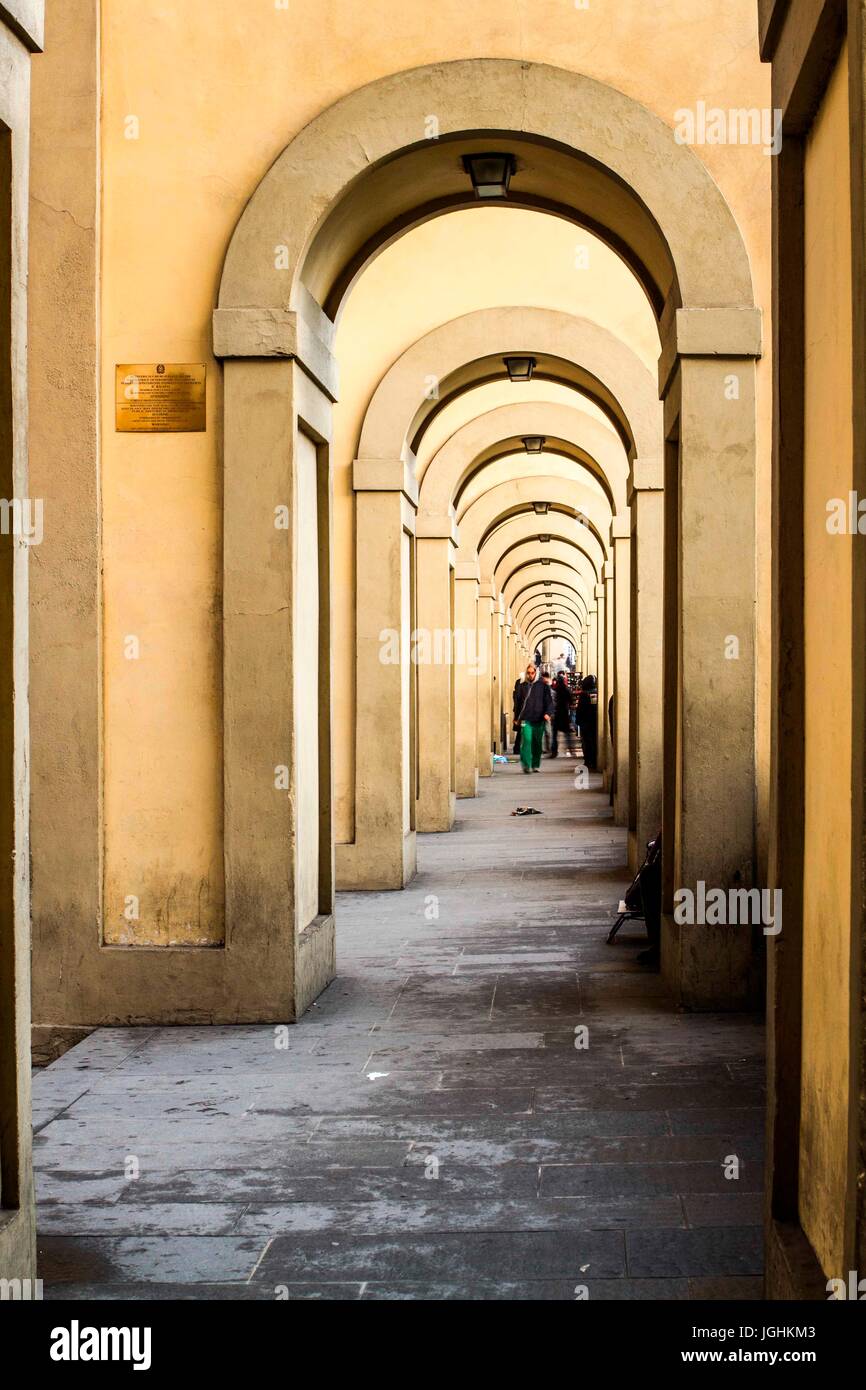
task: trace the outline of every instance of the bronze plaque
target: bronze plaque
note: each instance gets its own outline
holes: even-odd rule
[[[116,431],[121,432],[198,432],[206,430],[206,364],[122,364],[116,366]]]

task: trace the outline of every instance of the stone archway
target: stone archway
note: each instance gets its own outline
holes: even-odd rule
[[[466,503],[462,494],[483,469],[512,453],[523,453],[523,436],[539,435],[545,439],[543,454],[546,461],[552,454],[572,461],[568,470],[573,477],[589,472],[604,488],[615,511],[625,510],[629,471],[628,460],[619,440],[613,433],[584,412],[569,406],[541,402],[532,404],[505,405],[479,415],[454,432],[429,463],[422,478],[419,497],[418,519],[447,516],[452,506],[458,526]]]
[[[527,460],[521,437],[533,434],[545,437],[544,451],[533,460],[536,469],[591,484],[615,508],[614,489],[624,504],[628,466],[624,449],[617,435],[576,407],[540,402],[502,406],[475,417],[452,433],[429,460],[422,476],[416,525],[419,631],[430,634],[452,625],[455,632],[451,662],[420,663],[417,674],[419,691],[417,826],[422,831],[447,831],[454,822],[456,797],[476,794],[480,759],[483,774],[489,771],[481,752],[489,732],[478,723],[481,673],[462,657],[467,649],[467,634],[474,633],[473,651],[481,641],[492,657],[498,644],[497,673],[485,669],[484,680],[497,681],[502,708],[520,637],[506,608],[500,626],[496,600],[501,584],[492,568],[481,562],[480,581],[493,590],[481,600],[475,558],[459,557],[459,524],[454,505],[462,513],[473,499],[512,472],[521,477],[520,460]],[[496,606],[498,634],[478,629],[478,601]],[[599,566],[604,558],[600,541],[588,530],[580,533],[586,550],[592,550]],[[565,518],[558,514],[545,526],[536,519],[535,530],[549,530]],[[499,729],[493,728],[493,744],[501,751]],[[512,468],[510,457],[516,449],[521,451]],[[528,536],[526,526],[512,538]],[[482,698],[493,700],[491,689]]]
[[[227,933],[233,968],[216,971],[217,992],[258,1012],[262,974],[280,979],[274,996],[296,1017],[334,970],[328,746],[321,741],[315,766],[297,781],[298,703],[284,698],[286,673],[297,671],[300,646],[315,631],[320,660],[327,661],[329,625],[327,556],[330,407],[338,388],[332,336],[342,297],[367,260],[411,224],[470,202],[460,171],[460,149],[493,134],[534,158],[513,186],[513,205],[541,208],[593,228],[624,258],[643,285],[660,323],[659,387],[665,404],[668,493],[679,505],[668,530],[665,700],[679,716],[668,732],[665,793],[667,907],[676,883],[750,881],[753,843],[753,724],[754,365],[761,341],[746,252],[730,210],[703,163],[642,105],[603,84],[547,65],[478,58],[420,68],[378,80],[335,104],[299,133],[264,177],[236,228],[228,251],[214,319],[214,353],[225,360],[225,840]],[[358,549],[375,534],[396,632],[409,633],[414,599],[414,510],[418,495],[410,450],[384,451],[379,443],[395,425],[385,397],[368,417],[356,468]],[[685,935],[669,922],[663,950],[664,973],[682,1003],[727,1006],[743,1002],[750,944],[734,930]],[[299,815],[314,781],[323,805],[318,827],[318,873],[299,914]],[[311,628],[300,579],[311,533],[325,543],[316,619]],[[742,538],[734,568],[708,544],[698,519],[707,514]],[[274,802],[263,775],[272,762],[288,766],[293,783],[285,802]],[[732,708],[740,712],[724,768],[707,777]],[[714,680],[726,631],[739,633],[741,660]],[[413,692],[402,661],[393,674],[399,709],[411,720]],[[400,428],[411,447],[428,410],[416,393],[414,413]],[[395,887],[412,871],[409,836],[397,861],[388,867]],[[273,541],[274,508],[289,505],[293,519],[289,535]],[[404,727],[398,759],[414,764],[414,747]],[[429,140],[428,112],[441,112],[437,141]],[[562,188],[580,189],[579,201],[563,204]],[[531,349],[527,340],[499,344],[497,350]],[[249,487],[249,458],[257,458],[254,490]],[[735,399],[723,389],[730,378],[738,380]]]
[[[484,383],[508,379],[503,355],[530,349],[537,360],[536,375],[572,388],[577,405],[585,395],[608,417],[617,438],[581,411],[581,427],[598,447],[600,461],[571,444],[600,479],[608,468],[615,481],[604,483],[624,508],[618,514],[621,574],[630,535],[622,455],[632,470],[661,468],[662,414],[652,377],[633,352],[603,327],[558,311],[526,307],[508,307],[470,312],[431,331],[404,351],[378,384],[365,413],[354,468],[357,556],[389,537],[390,556],[400,573],[401,556],[419,568],[411,590],[436,595],[425,603],[424,626],[439,630],[446,621],[452,586],[456,628],[473,652],[483,636],[492,652],[493,633],[488,634],[487,611],[497,604],[495,592],[480,592],[475,563],[455,563],[456,544],[449,483],[456,492],[470,472],[460,465],[464,448],[479,469],[502,442],[486,432],[482,419],[517,420],[516,407],[504,406],[466,424],[430,458],[426,458],[426,431],[445,405]],[[354,837],[350,845],[337,844],[338,881],[345,887],[401,886],[413,872],[417,790],[422,803],[420,824],[426,829],[447,830],[453,821],[455,797],[476,794],[478,775],[489,775],[492,748],[479,726],[479,745],[472,757],[464,745],[455,748],[453,771],[440,770],[425,786],[406,787],[417,776],[419,731],[413,726],[408,737],[381,748],[373,769],[355,767]],[[380,667],[377,638],[405,627],[401,586],[372,582],[366,566],[357,572],[356,687],[375,692],[376,708],[388,708],[396,728],[405,704],[414,719],[417,681],[423,681],[437,709],[477,699],[476,676],[460,661],[453,671]],[[628,585],[621,584],[620,672],[628,671]],[[660,703],[654,688],[655,702],[643,726],[645,741],[660,744]],[[660,630],[660,610],[644,614],[646,641],[636,652],[641,657],[653,651],[650,629]],[[629,740],[622,738],[620,788],[628,789]],[[369,719],[366,706],[356,707],[357,742]],[[622,681],[619,696],[628,730],[628,684]],[[661,566],[659,537],[654,552],[648,547],[645,563]],[[612,566],[599,585],[612,592]],[[433,381],[437,387],[428,400],[420,385]],[[628,808],[619,806],[617,819],[624,823]],[[479,602],[485,618],[478,627]]]
[[[549,565],[566,562],[579,578],[579,585],[586,596],[594,666],[601,671],[604,663],[603,633],[597,627],[597,592],[607,552],[603,537],[610,529],[610,505],[588,472],[584,482],[543,475],[495,484],[468,508],[461,523],[457,565],[465,572],[477,566],[479,584],[477,602],[479,631],[489,631],[490,662],[477,675],[477,766],[480,777],[491,775],[493,756],[503,751],[500,721],[495,717],[504,700],[500,633],[506,610],[506,597],[494,578],[497,558],[507,552],[513,540],[526,538],[520,521],[526,516],[534,529],[552,535],[542,549],[549,552]],[[549,501],[550,509],[541,526],[532,505],[539,492]],[[557,525],[572,533],[566,542],[551,539]],[[487,713],[494,711],[492,722]]]
[[[426,428],[449,400],[505,373],[501,354],[489,352],[491,344],[537,343],[537,374],[568,385],[600,407],[615,429],[630,461],[626,498],[619,507],[614,547],[619,555],[621,576],[619,624],[612,589],[612,568],[602,579],[608,649],[617,651],[620,675],[628,671],[628,684],[619,683],[615,701],[622,712],[615,767],[605,768],[605,780],[614,782],[616,822],[629,825],[630,860],[635,863],[641,846],[658,831],[662,814],[662,702],[663,434],[657,382],[627,346],[596,323],[555,311],[532,308],[503,308],[475,311],[430,332],[402,354],[371,400],[360,449],[415,459],[414,446],[423,446]],[[434,493],[427,476],[432,462],[426,457],[415,468],[421,480],[420,510],[428,514],[417,530],[425,546],[444,542],[450,534],[444,486]],[[459,449],[481,443],[481,421],[467,424],[453,439],[454,463],[443,476],[460,476]],[[473,795],[478,776],[458,748],[456,783],[460,795]],[[429,372],[441,385],[439,400],[416,406],[418,377]],[[463,591],[475,581],[468,571],[455,581],[464,625],[470,621]],[[393,426],[412,414],[412,423],[403,439]],[[599,752],[606,758],[609,729],[604,722]],[[436,462],[446,461],[450,440],[436,453]],[[626,595],[625,564],[631,571],[631,599]],[[470,699],[470,682],[462,680],[462,700]],[[615,674],[612,657],[607,689],[614,690]],[[427,827],[445,828],[441,814]]]

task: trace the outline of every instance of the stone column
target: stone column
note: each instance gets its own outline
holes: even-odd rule
[[[603,567],[603,577],[605,592],[605,678],[608,700],[614,687],[615,643],[615,589],[613,560],[605,560]],[[603,787],[608,792],[614,783],[616,766],[615,737],[611,741],[609,729],[609,721],[606,717],[605,724],[607,729],[608,759],[603,778]]]
[[[479,777],[490,777],[492,770],[491,712],[493,683],[494,651],[493,635],[495,622],[498,635],[498,617],[494,587],[490,583],[482,582],[479,589],[478,610],[479,639],[483,636],[486,659],[479,666],[477,677],[478,689],[477,716],[477,766]]]
[[[748,888],[754,883],[755,809],[754,693],[755,675],[755,358],[760,352],[760,313],[750,308],[679,310],[669,323],[660,364],[660,384],[665,403],[664,830],[662,972],[680,1006],[707,1010],[752,1008],[758,997],[759,957],[751,925],[676,923],[673,913],[676,890]]]
[[[512,616],[510,607],[506,607],[504,615],[502,671],[500,685],[500,726],[504,731],[504,742],[500,749],[501,754],[507,755],[509,750],[509,735],[511,720],[511,692],[513,685],[512,671],[513,667],[513,647]]]
[[[598,654],[598,609],[591,600],[588,606],[587,625],[587,674],[593,674],[597,676]]]
[[[599,716],[598,721],[598,758],[597,767],[603,773],[608,765],[610,753],[609,747],[608,724],[606,715],[607,699],[607,633],[606,610],[606,588],[604,583],[597,583],[594,590],[597,610],[597,632],[598,650],[597,671]]]
[[[456,793],[458,797],[475,797],[478,791],[478,715],[479,667],[488,659],[478,620],[479,606],[479,583],[477,562],[470,564],[459,562],[455,570],[455,668],[455,733]]]
[[[258,346],[254,326],[235,315],[223,321],[215,317],[215,345],[224,356],[223,714],[226,952],[186,952],[183,971],[165,948],[132,952],[150,971],[160,962],[162,1009],[175,1009],[175,1020],[210,1015],[222,1019],[267,1020],[279,1001],[296,1019],[334,974],[332,785],[330,711],[331,636],[330,625],[330,397],[291,356],[261,360],[241,353]],[[224,956],[229,970],[211,979],[206,958]],[[250,460],[255,458],[255,486],[250,486]],[[182,1008],[187,991],[195,999]],[[102,953],[117,958],[122,950]]]
[[[412,471],[400,460],[357,460],[354,467],[356,546],[356,699],[355,830],[353,843],[337,847],[338,886],[343,889],[401,889],[411,880],[416,868],[415,803],[416,666],[412,658],[415,620],[415,528],[417,488]]]
[[[614,820],[617,825],[624,826],[628,824],[630,741],[629,737],[630,667],[630,545],[630,517],[627,511],[612,518],[611,534],[614,562],[615,629],[614,636],[614,716],[616,751],[614,806]]]
[[[630,734],[629,861],[633,873],[643,859],[646,844],[662,825],[663,732],[662,727],[662,678],[664,546],[664,471],[662,461],[633,461],[629,497],[632,525],[631,554],[631,605]]]
[[[511,677],[507,700],[508,706],[508,724],[510,742],[513,746],[513,707],[512,693],[516,682],[521,677],[526,664],[525,645],[518,630],[514,635]]]
[[[417,520],[416,554],[417,560],[418,625],[415,648],[418,695],[418,786],[416,829],[423,832],[449,831],[454,823],[456,798],[453,772],[455,720],[455,661],[460,655],[452,630],[454,619],[452,611],[455,561],[457,538],[453,522],[449,522],[447,535],[435,534],[444,528],[431,519],[419,516]]]
[[[501,719],[504,654],[504,633],[505,619],[503,598],[500,594],[495,601],[492,625],[492,644],[494,660],[493,664],[491,698],[491,743],[494,754],[502,754]]]
[[[28,566],[39,560],[5,516],[0,543],[0,765],[3,769],[0,808],[0,1191],[0,1279],[30,1282],[37,1273],[31,1111],[31,986],[29,632]],[[0,52],[4,77],[0,86],[0,158],[3,222],[0,228],[0,295],[3,303],[0,415],[0,490],[7,506],[15,499],[35,498],[28,481],[28,286],[31,54],[42,50],[44,16],[41,0],[24,4],[0,5]],[[53,769],[54,833],[62,840],[65,791],[62,766]],[[87,297],[73,267],[66,263],[63,310],[76,314],[78,296]],[[70,610],[64,638],[69,643],[70,626],[81,621],[75,610],[86,596],[67,586],[58,598],[58,611]],[[88,480],[74,506],[78,545],[87,546],[87,503],[92,483]],[[71,935],[70,925],[61,914],[51,921],[51,955],[60,955],[60,940]],[[62,709],[58,704],[45,714],[59,725],[59,738],[64,742],[70,716],[64,692]],[[86,138],[86,102],[76,106],[76,137]],[[68,419],[61,422],[74,430],[79,404],[70,390]],[[45,528],[64,525],[48,500],[45,506]],[[86,263],[86,227],[77,226],[76,249]],[[64,472],[68,464],[61,452],[48,460],[54,471]],[[73,768],[69,796],[78,796],[80,765]],[[80,194],[73,178],[68,194],[78,209]],[[88,921],[91,939],[96,944],[97,918]],[[79,846],[74,840],[66,845],[73,861]],[[45,215],[33,200],[33,220]],[[37,728],[37,738],[55,731]],[[51,128],[34,126],[37,136]],[[79,985],[73,970],[72,987]]]

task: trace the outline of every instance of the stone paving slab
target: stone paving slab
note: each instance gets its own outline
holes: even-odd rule
[[[253,1236],[200,1236],[179,1234],[156,1237],[81,1237],[46,1235],[39,1240],[40,1274],[47,1286],[70,1281],[121,1282],[127,1279],[157,1283],[166,1282],[200,1283],[210,1281],[247,1283],[255,1271],[267,1245],[265,1238]]]
[[[418,837],[419,875],[404,892],[338,895],[338,976],[297,1027],[100,1028],[34,1078],[41,1274],[47,1297],[336,1300],[568,1300],[585,1286],[592,1300],[754,1298],[760,1296],[763,1028],[748,1016],[680,1014],[671,1008],[658,975],[646,974],[634,959],[645,938],[637,923],[610,948],[604,940],[627,882],[624,839],[595,777],[591,791],[576,790],[567,765],[546,762],[531,797],[544,815],[521,821],[509,813],[527,794],[514,765],[499,766],[476,800],[460,801],[453,834]],[[737,1185],[723,1175],[730,1154],[741,1159]],[[577,1027],[588,1029],[588,1048],[574,1046]],[[426,917],[430,893],[438,899],[438,919]]]
[[[522,1282],[484,1283],[478,1281],[462,1284],[395,1282],[389,1283],[369,1282],[361,1287],[361,1301],[405,1301],[418,1299],[452,1301],[567,1301],[571,1302],[626,1301],[684,1301],[690,1298],[688,1280],[637,1280],[629,1279],[589,1280],[584,1278],[574,1283],[569,1280],[539,1280]],[[580,1336],[580,1326],[577,1322],[575,1332]]]
[[[83,1300],[187,1300],[205,1298],[209,1300],[288,1301],[576,1301],[576,1287],[567,1281],[538,1281],[520,1284],[512,1282],[453,1284],[406,1282],[387,1283],[368,1282],[344,1283],[299,1282],[283,1284],[274,1290],[265,1285],[203,1284],[198,1286],[135,1284],[61,1286],[45,1294],[47,1300],[59,1297]],[[609,1280],[587,1280],[579,1287],[586,1292],[586,1301],[678,1301],[708,1299],[739,1301],[761,1299],[763,1280],[755,1278],[719,1278],[715,1279]]]
[[[254,1142],[206,1142],[169,1145],[149,1144],[136,1146],[136,1156],[143,1174],[239,1169],[248,1170],[275,1168],[285,1171],[316,1172],[349,1166],[371,1168],[401,1166],[412,1150],[412,1141],[383,1139],[329,1144],[291,1143],[265,1144]],[[123,1172],[126,1154],[122,1145],[112,1150],[103,1145],[66,1144],[49,1141],[40,1146],[39,1171],[40,1195],[47,1195],[46,1183],[56,1174],[65,1174],[71,1179],[82,1173],[95,1177],[114,1177]],[[513,1158],[532,1157],[516,1153]]]
[[[518,1201],[472,1200],[453,1196],[444,1200],[343,1202],[328,1206],[289,1204],[278,1207],[249,1207],[241,1214],[236,1230],[272,1234],[293,1231],[330,1231],[390,1235],[396,1232],[459,1233],[534,1231],[622,1231],[646,1228],[669,1229],[686,1224],[681,1200],[675,1197],[619,1197],[601,1200],[586,1199]]]
[[[697,1228],[703,1226],[718,1227],[730,1225],[741,1226],[762,1224],[764,1196],[762,1191],[739,1190],[735,1192],[719,1193],[691,1193],[683,1195],[683,1204],[688,1226]]]
[[[624,1108],[620,1111],[577,1111],[497,1117],[495,1122],[487,1123],[483,1116],[469,1124],[465,1117],[419,1119],[372,1117],[323,1117],[315,1133],[323,1140],[337,1139],[403,1137],[426,1143],[465,1138],[523,1140],[537,1143],[541,1152],[548,1143],[568,1146],[571,1142],[589,1136],[667,1135],[671,1132],[668,1117],[664,1111],[642,1111]]]
[[[629,1274],[641,1278],[661,1278],[685,1276],[759,1276],[762,1271],[762,1230],[757,1224],[743,1227],[709,1227],[685,1230],[642,1230],[629,1232],[626,1238]]]
[[[527,1280],[568,1279],[578,1282],[582,1274],[592,1273],[595,1278],[613,1278],[626,1275],[624,1233],[611,1231],[478,1231],[465,1229],[454,1233],[417,1234],[413,1233],[331,1239],[312,1235],[277,1236],[270,1244],[253,1277],[253,1281],[276,1284],[292,1278],[329,1275],[337,1280],[438,1280],[465,1284],[479,1279],[496,1283],[507,1269],[520,1269]]]
[[[230,1236],[238,1231],[245,1207],[239,1203],[196,1202],[127,1204],[116,1195],[112,1200],[84,1199],[66,1201],[41,1200],[38,1205],[39,1238],[55,1236],[69,1241],[64,1259],[77,1272],[78,1255],[75,1240],[84,1236],[91,1242],[83,1249],[82,1260],[87,1265],[106,1237],[154,1237],[147,1257],[151,1262],[151,1278],[162,1279],[164,1262],[176,1258],[170,1245],[161,1246],[160,1241],[170,1236],[207,1238]],[[225,1271],[226,1252],[214,1242],[212,1256],[222,1277],[230,1277]],[[55,1262],[52,1257],[48,1267],[53,1271]],[[146,1277],[146,1268],[142,1266],[141,1278]]]

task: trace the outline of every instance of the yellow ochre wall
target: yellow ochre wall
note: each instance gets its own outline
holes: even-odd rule
[[[105,930],[109,942],[218,944],[223,938],[220,733],[221,371],[210,355],[211,319],[226,247],[247,200],[277,155],[305,124],[340,97],[385,74],[451,58],[496,57],[551,63],[608,82],[646,105],[671,126],[679,106],[765,107],[769,98],[769,71],[758,62],[755,0],[594,1],[586,11],[563,0],[477,0],[403,1],[295,0],[281,9],[271,0],[108,0],[102,5],[101,256],[101,470],[104,568]],[[352,818],[352,506],[348,478],[360,412],[384,367],[419,334],[458,311],[515,300],[572,309],[617,329],[638,354],[655,356],[643,309],[619,296],[624,269],[599,247],[599,274],[552,273],[586,236],[567,224],[520,212],[458,213],[417,231],[382,255],[357,286],[339,333],[346,391],[336,416],[334,541],[337,839],[350,837]],[[114,433],[114,367],[116,362],[205,361],[209,368],[208,433],[142,438]],[[719,146],[698,149],[734,212],[750,253],[757,304],[768,306],[770,161],[758,147]],[[768,634],[769,362],[759,368],[759,634]],[[481,241],[486,217],[515,218],[495,245]],[[123,640],[132,634],[141,642],[138,660],[126,659]],[[130,894],[140,901],[137,921],[122,912]],[[362,305],[369,278],[368,312],[353,318],[353,300]],[[759,764],[766,768],[764,725],[759,729]],[[759,649],[763,685],[767,651]]]
[[[835,497],[847,501],[852,482],[852,303],[847,51],[843,51],[807,144],[805,168],[805,328],[806,362],[804,487],[805,600],[804,607],[805,665],[804,717],[806,722],[805,813],[802,1088],[800,1179],[800,1220],[828,1277],[844,1277],[844,1221],[848,1158],[851,908],[851,862],[852,537],[827,533],[827,502]]]

